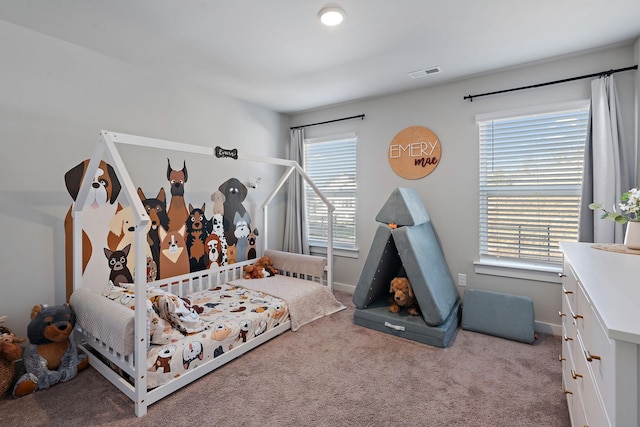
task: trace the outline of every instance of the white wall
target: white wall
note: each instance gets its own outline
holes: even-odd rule
[[[376,227],[375,216],[393,189],[400,186],[416,188],[420,193],[440,240],[450,269],[456,280],[458,272],[467,274],[469,287],[529,296],[534,302],[538,326],[543,330],[554,330],[549,325],[559,325],[560,286],[556,284],[475,274],[473,262],[478,258],[478,131],[474,116],[478,114],[590,98],[590,79],[476,99],[472,102],[463,100],[462,96],[523,86],[624,67],[634,64],[633,46],[629,46],[517,68],[440,86],[335,107],[297,115],[292,118],[292,125],[317,122],[364,113],[366,118],[307,128],[306,137],[315,137],[356,130],[358,137],[358,189],[357,240],[360,251],[359,258],[336,258],[335,281],[351,287],[357,282],[372,241]],[[442,150],[440,163],[433,173],[419,180],[407,180],[395,175],[387,161],[388,145],[398,131],[414,124],[430,128],[440,139]],[[629,142],[634,144],[634,84],[636,72],[616,73],[619,92],[626,114]]]
[[[0,69],[0,159],[4,172],[0,181],[0,228],[2,234],[0,315],[9,315],[7,326],[24,337],[31,307],[36,304],[62,304],[65,300],[64,237],[63,219],[72,201],[65,188],[63,176],[66,171],[91,155],[100,129],[154,137],[201,145],[249,150],[253,153],[277,157],[284,157],[284,144],[288,139],[288,119],[274,112],[219,95],[205,92],[184,82],[164,79],[161,72],[149,72],[0,20],[0,55],[2,62]],[[257,190],[252,190],[245,203],[258,225],[262,214],[255,212],[283,171],[275,167],[260,164],[213,160],[206,174],[191,167],[187,198],[191,195],[194,204],[209,200],[209,196],[226,178],[235,177],[243,181],[258,175],[264,180]],[[158,178],[133,184],[142,186],[146,193],[157,193],[160,185],[168,186],[164,177],[167,160],[163,158],[158,165]],[[281,245],[281,228],[277,205],[274,210],[276,219],[270,245]],[[132,158],[124,158],[125,163],[142,164],[146,158],[133,150]],[[181,154],[170,154],[173,163],[182,163]],[[210,175],[213,182],[202,182]]]

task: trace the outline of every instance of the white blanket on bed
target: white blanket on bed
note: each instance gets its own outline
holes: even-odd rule
[[[262,292],[282,299],[286,302],[289,309],[292,330],[296,331],[302,326],[312,321],[347,308],[338,301],[327,287],[316,282],[280,275],[270,277],[258,279],[241,279],[230,282],[230,284]]]

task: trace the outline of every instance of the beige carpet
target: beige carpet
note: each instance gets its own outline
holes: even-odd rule
[[[542,335],[533,346],[467,331],[459,330],[452,346],[443,350],[353,325],[353,305],[348,294],[336,292],[337,298],[346,305],[347,309],[315,321],[294,332],[289,331],[151,406],[147,415],[140,419],[134,417],[134,404],[90,367],[73,380],[16,400],[6,397],[0,400],[1,425],[12,426],[250,426],[563,426],[570,426],[565,397],[561,390],[560,337]]]

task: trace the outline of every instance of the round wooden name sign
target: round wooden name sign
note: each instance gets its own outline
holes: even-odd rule
[[[441,145],[439,139],[430,129],[420,126],[413,126],[404,129],[397,134],[390,143],[388,153],[388,160],[391,167],[395,173],[404,178],[409,179],[418,179],[429,175],[437,166],[441,157]]]

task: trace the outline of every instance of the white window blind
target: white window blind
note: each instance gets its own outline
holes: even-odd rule
[[[356,249],[356,146],[357,138],[354,132],[330,137],[311,139],[306,139],[304,143],[304,169],[314,183],[335,207],[334,216],[333,245],[338,248],[351,249]],[[327,230],[328,212],[326,207],[322,201],[309,186],[305,185],[307,228],[309,243],[313,246],[327,246]]]
[[[588,103],[579,108],[506,118],[478,121],[480,134],[480,259],[502,259],[521,261],[534,264],[559,264],[563,261],[558,243],[562,240],[577,240],[578,221],[584,149],[588,122]]]

